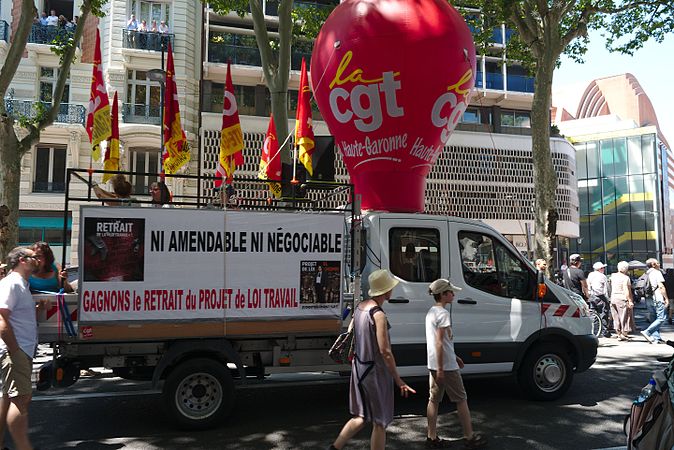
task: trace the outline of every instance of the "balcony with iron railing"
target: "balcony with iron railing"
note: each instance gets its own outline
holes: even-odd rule
[[[241,45],[222,42],[209,42],[208,47],[208,62],[225,64],[231,61],[232,64],[236,64],[261,67],[261,59],[258,47],[250,45]],[[293,49],[291,52],[291,69],[299,71],[301,68],[301,62],[303,56],[306,60],[308,70],[310,65],[311,51]]]
[[[48,44],[57,43],[73,37],[74,33],[73,31],[60,27],[54,26],[47,26],[39,24],[33,24],[29,35],[28,42],[38,44]]]
[[[157,105],[134,104],[124,103],[122,106],[122,119],[124,123],[146,124],[155,125],[160,125],[161,119],[161,107]]]
[[[122,44],[124,48],[143,50],[158,51],[167,50],[169,41],[173,49],[174,45],[174,34],[170,33],[144,32],[134,30],[122,29]]]
[[[7,22],[3,20],[0,20],[0,40],[3,41],[8,42],[9,34],[9,26]]]
[[[22,116],[31,119],[35,119],[41,110],[50,106],[49,102],[45,102],[30,100],[25,100],[5,99],[5,106],[7,113],[17,119]],[[60,103],[55,121],[56,123],[77,124],[85,125],[86,109],[84,105],[73,104],[69,103]]]

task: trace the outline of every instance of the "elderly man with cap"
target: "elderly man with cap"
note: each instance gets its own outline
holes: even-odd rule
[[[580,267],[582,260],[581,256],[578,254],[572,254],[569,258],[569,266],[563,272],[564,287],[581,296],[587,301],[589,296],[586,278],[583,271]]]
[[[430,372],[429,379],[430,393],[427,408],[427,419],[428,425],[426,443],[426,448],[445,448],[449,447],[449,441],[437,437],[437,418],[439,404],[446,392],[451,401],[456,404],[457,412],[464,436],[466,448],[480,448],[486,445],[486,438],[479,434],[473,432],[471,417],[467,402],[467,396],[459,370],[465,366],[462,359],[455,354],[453,342],[453,335],[451,327],[451,316],[446,308],[446,304],[451,304],[454,298],[454,292],[462,290],[446,279],[438,279],[429,285],[429,294],[433,296],[435,303],[429,310],[425,318],[428,368]]]
[[[605,269],[607,265],[600,261],[593,263],[594,271],[589,274],[587,278],[587,282],[589,294],[589,302],[598,313],[602,323],[603,333],[604,337],[610,337],[609,326],[609,310],[610,306],[608,289],[609,285],[608,280],[605,274]]]

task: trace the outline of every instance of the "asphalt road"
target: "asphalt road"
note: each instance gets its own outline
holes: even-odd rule
[[[348,418],[348,388],[346,381],[325,377],[318,382],[240,389],[232,416],[220,427],[210,431],[188,432],[175,429],[164,414],[161,395],[148,391],[148,384],[125,381],[105,375],[84,379],[65,392],[52,391],[47,395],[38,392],[32,406],[30,432],[34,445],[40,449],[197,449],[326,449]],[[597,449],[625,446],[621,423],[631,403],[654,369],[665,365],[654,360],[658,356],[672,355],[672,349],[664,345],[650,345],[640,335],[629,342],[623,343],[613,339],[601,339],[598,361],[589,371],[576,375],[572,387],[563,399],[553,402],[532,402],[525,399],[513,379],[468,379],[466,383],[475,428],[488,436],[492,449]],[[423,448],[425,436],[425,407],[427,399],[427,385],[422,379],[411,383],[419,392],[411,399],[396,399],[396,417],[388,432],[387,449]],[[461,434],[453,404],[442,402],[439,421],[440,436],[458,440],[452,448],[461,448]],[[363,430],[347,449],[368,449],[369,430]],[[663,327],[665,338],[674,339],[674,327]],[[643,327],[646,322],[637,315],[637,324]]]

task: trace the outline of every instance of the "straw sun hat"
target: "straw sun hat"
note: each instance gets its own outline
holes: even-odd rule
[[[399,282],[397,279],[393,278],[389,272],[385,269],[381,269],[373,272],[369,275],[368,280],[370,288],[368,292],[370,297],[374,297],[382,295],[392,290]]]

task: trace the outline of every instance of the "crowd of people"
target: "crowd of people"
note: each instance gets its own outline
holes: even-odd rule
[[[51,9],[49,16],[44,10],[40,16],[35,16],[33,23],[42,27],[53,27],[53,29],[64,29],[67,31],[74,32],[78,22],[78,16],[74,16],[72,20],[70,20],[63,15],[57,15],[55,10]]]
[[[151,49],[157,49],[156,46],[163,45],[168,42],[166,35],[170,33],[169,27],[165,20],[161,20],[157,25],[157,20],[153,19],[149,26],[145,19],[138,21],[133,13],[127,22],[127,43],[130,48]]]
[[[569,265],[561,270],[562,286],[579,295],[597,312],[601,320],[604,337],[614,337],[622,341],[628,341],[637,330],[634,321],[634,305],[643,298],[647,303],[652,323],[639,333],[653,344],[664,343],[660,334],[660,326],[667,321],[672,324],[672,313],[667,285],[670,285],[669,292],[674,293],[671,284],[666,282],[658,260],[650,257],[646,262],[647,269],[643,277],[645,290],[636,289],[637,282],[629,276],[630,267],[628,262],[622,261],[617,264],[617,271],[608,277],[605,272],[607,265],[600,261],[593,263],[593,271],[586,276],[581,267],[583,258],[578,254],[572,254],[569,258]],[[546,270],[538,265],[544,260],[539,260],[535,263],[540,270]],[[615,335],[611,334],[610,329],[614,329]]]

